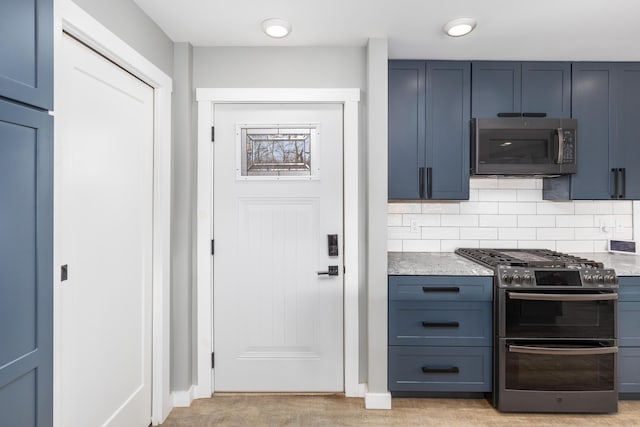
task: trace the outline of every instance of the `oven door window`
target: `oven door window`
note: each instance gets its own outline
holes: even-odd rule
[[[615,337],[616,299],[602,299],[615,294],[565,293],[549,291],[537,294],[540,299],[533,293],[506,291],[504,297],[504,320],[502,324],[505,329],[504,337],[515,338],[570,338],[609,339]],[[585,300],[575,300],[583,297]]]
[[[511,129],[487,129],[481,131],[479,136],[480,140],[478,151],[478,160],[480,164],[551,164],[556,162],[557,132],[555,137],[551,130],[532,129],[517,130]]]
[[[614,390],[616,378],[615,362],[617,350],[612,341],[592,342],[587,341],[567,344],[568,342],[551,344],[539,341],[516,341],[506,340],[501,350],[503,354],[505,388],[509,390],[546,391],[603,391]]]

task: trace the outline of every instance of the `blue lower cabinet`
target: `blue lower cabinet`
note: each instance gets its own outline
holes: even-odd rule
[[[492,391],[492,277],[456,276],[389,276],[388,337],[388,387],[391,392],[413,393],[488,392]]]
[[[619,378],[619,393],[640,393],[640,347],[622,347],[619,349],[618,360],[619,366],[618,370]]]
[[[640,396],[640,277],[625,276],[619,278],[618,331],[619,343],[618,364],[619,392],[625,394],[634,394],[633,398]]]
[[[492,353],[490,347],[433,347],[411,346],[391,346],[389,350],[389,390],[394,391],[433,392],[487,392],[492,390]]]

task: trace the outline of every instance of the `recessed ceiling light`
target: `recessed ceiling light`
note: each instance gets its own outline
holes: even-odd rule
[[[475,19],[471,18],[458,18],[450,21],[444,26],[444,30],[446,34],[452,37],[456,37],[463,36],[471,32],[475,28],[476,24]]]
[[[276,38],[281,38],[285,37],[290,33],[291,29],[291,24],[283,19],[272,18],[262,21],[262,27],[265,33],[271,37]]]

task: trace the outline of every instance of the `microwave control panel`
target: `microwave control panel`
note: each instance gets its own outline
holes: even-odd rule
[[[562,131],[563,135],[564,143],[563,147],[562,164],[571,164],[575,163],[575,129],[566,129]]]

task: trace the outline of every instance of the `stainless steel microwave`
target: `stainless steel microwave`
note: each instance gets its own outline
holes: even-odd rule
[[[573,119],[554,119],[544,118],[508,117],[510,118],[471,119],[471,173],[475,175],[545,175],[550,176],[576,173],[577,120]]]

